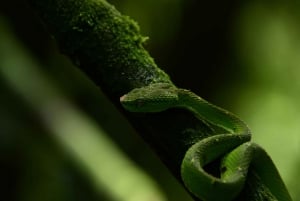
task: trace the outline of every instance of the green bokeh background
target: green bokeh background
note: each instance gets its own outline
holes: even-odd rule
[[[297,182],[300,178],[300,34],[299,18],[300,3],[291,0],[261,1],[235,1],[157,0],[111,0],[118,10],[134,19],[139,23],[142,33],[150,37],[146,47],[159,66],[169,74],[176,85],[190,89],[206,99],[237,114],[248,123],[253,132],[253,140],[263,146],[273,159],[289,189],[294,201],[300,201],[299,186]],[[86,171],[97,171],[82,167],[88,162],[74,157],[74,153],[67,151],[65,143],[43,124],[36,107],[28,102],[5,78],[3,72],[0,76],[0,126],[1,200],[33,201],[116,200],[105,187],[101,188],[101,182],[94,184],[96,179]],[[54,40],[49,35],[28,5],[22,0],[0,1],[0,21],[7,25],[0,27],[1,41],[6,41],[6,35],[19,42],[16,46],[22,46],[25,55],[36,63],[40,72],[51,81],[53,87],[60,91],[81,113],[88,117],[93,125],[100,125],[103,136],[109,137],[120,152],[154,180],[156,188],[160,189],[159,194],[171,201],[191,201],[189,196],[161,163],[158,158],[133,130],[121,114],[112,106],[101,92],[86,76],[73,66],[67,58],[60,54]],[[10,66],[3,64],[6,47],[0,44],[0,68],[13,71],[15,66],[26,66],[18,55],[11,56]],[[25,81],[37,86],[41,83],[33,76]],[[99,159],[100,153],[90,156]],[[111,160],[119,160],[111,155]]]

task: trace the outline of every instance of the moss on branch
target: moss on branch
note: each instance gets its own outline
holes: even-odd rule
[[[85,1],[83,0],[66,0],[62,1],[45,0],[41,1],[31,1],[37,9],[50,31],[54,36],[58,43],[62,52],[70,57],[74,63],[91,76],[95,82],[99,84],[104,90],[109,87],[109,93],[115,96],[120,96],[125,93],[134,88],[146,85],[155,82],[170,82],[168,76],[161,70],[156,65],[151,57],[143,47],[143,43],[147,39],[140,34],[138,25],[128,17],[122,15],[111,5],[104,1],[94,0]]]
[[[141,36],[138,26],[135,22],[128,17],[120,14],[113,6],[102,0],[28,0],[57,42],[62,53],[66,55],[72,60],[74,64],[87,74],[91,80],[95,83],[105,92],[108,97],[119,109],[123,111],[142,137],[148,142],[177,178],[180,179],[180,165],[185,152],[191,144],[204,137],[203,125],[192,115],[185,111],[172,110],[158,114],[134,114],[128,113],[121,108],[119,98],[126,93],[135,88],[148,85],[157,82],[164,82],[171,83],[168,75],[158,68],[154,61],[143,47],[145,37]]]

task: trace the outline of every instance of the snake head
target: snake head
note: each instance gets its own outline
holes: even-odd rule
[[[175,106],[178,101],[177,89],[174,85],[167,83],[156,83],[143,87],[134,89],[120,98],[120,102],[125,109],[131,112],[160,112]]]

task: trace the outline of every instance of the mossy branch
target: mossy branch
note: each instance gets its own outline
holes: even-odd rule
[[[31,6],[32,4],[55,39],[56,39],[62,53],[70,57],[76,66],[82,70],[106,93],[109,98],[118,108],[122,110],[120,105],[119,98],[126,93],[135,88],[148,85],[155,82],[166,82],[171,83],[168,75],[158,68],[154,61],[143,47],[144,37],[139,33],[139,29],[136,23],[128,17],[122,15],[111,5],[104,1],[94,0],[66,0],[62,1],[58,0],[30,0]],[[178,155],[178,152],[183,152],[179,155],[185,154],[184,150],[174,150],[165,143],[167,139],[175,148],[177,144],[191,144],[188,139],[185,143],[175,141],[167,136],[170,128],[166,128],[168,123],[174,122],[172,116],[166,112],[163,117],[155,114],[151,115],[135,115],[124,112],[134,125],[143,124],[137,128],[159,151],[161,156],[168,161]],[[169,167],[175,167],[179,165],[181,161],[178,161],[178,165],[172,165]],[[179,172],[178,168],[170,168],[177,170],[173,172]],[[180,120],[181,124],[185,124]]]
[[[178,109],[173,109],[157,114],[135,114],[129,113],[123,110],[120,105],[119,98],[126,93],[135,88],[148,85],[151,83],[162,82],[171,83],[171,81],[166,73],[161,70],[143,47],[143,44],[146,38],[139,33],[139,29],[136,23],[128,17],[120,14],[114,7],[103,0],[28,0],[41,18],[51,33],[57,41],[62,53],[70,57],[74,64],[87,74],[93,82],[97,84],[106,94],[113,103],[123,112],[139,133],[151,146],[174,175],[181,181],[180,174],[180,168],[181,162],[186,151],[190,146],[199,140],[204,138],[211,134],[209,129],[192,115],[186,111]],[[250,172],[251,181],[237,200],[269,200],[270,196],[253,172]]]

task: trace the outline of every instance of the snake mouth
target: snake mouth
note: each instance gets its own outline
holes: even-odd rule
[[[125,101],[126,95],[124,95],[120,97],[120,101],[121,103]]]

